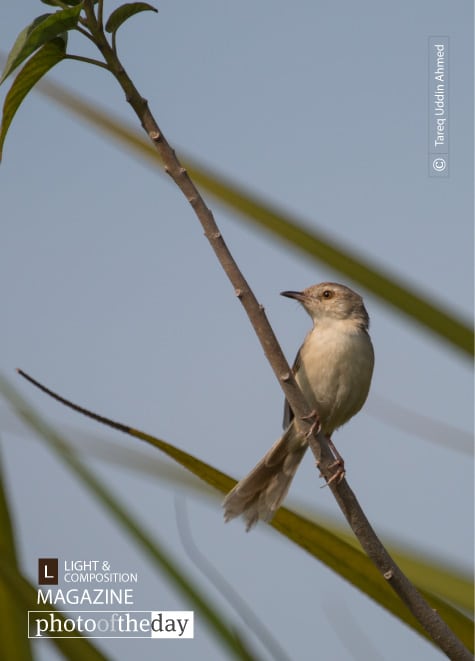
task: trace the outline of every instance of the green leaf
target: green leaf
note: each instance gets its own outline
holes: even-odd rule
[[[110,33],[116,32],[121,25],[133,15],[145,11],[159,12],[156,8],[145,2],[135,2],[133,3],[127,3],[119,7],[111,13],[105,27],[106,31]]]
[[[22,101],[34,85],[40,80],[43,75],[64,58],[65,54],[65,44],[63,39],[57,38],[46,44],[27,62],[14,81],[5,99],[3,108],[2,119],[0,130],[0,159],[1,161],[4,141],[10,125]]]
[[[263,229],[313,259],[326,264],[361,285],[387,303],[471,356],[474,354],[475,341],[473,327],[418,290],[415,286],[391,273],[369,258],[357,253],[350,248],[335,240],[326,232],[312,226],[303,219],[290,215],[278,207],[198,163],[185,158],[185,166],[197,185],[202,187],[227,207],[239,213],[243,221]]]
[[[473,597],[474,586],[472,573],[454,564],[450,565],[431,556],[419,549],[402,545],[395,537],[391,538],[384,536],[383,541],[390,554],[412,582],[427,594],[431,593],[450,603],[463,612],[473,614],[474,610]],[[296,506],[293,511],[304,518],[313,521],[328,530],[359,551],[359,543],[352,532],[335,518],[330,518],[313,507],[303,506]]]
[[[41,15],[34,19],[34,21],[20,32],[15,41],[13,46],[8,55],[4,70],[0,79],[0,83],[1,85],[6,78],[30,53],[27,52],[25,56],[20,59],[29,36],[34,30],[38,26],[53,14],[50,13]]]
[[[243,222],[265,230],[274,237],[296,249],[312,260],[325,264],[361,285],[392,307],[451,345],[471,356],[474,354],[474,334],[472,324],[448,310],[444,305],[430,298],[411,283],[403,280],[386,270],[368,257],[356,254],[351,248],[338,242],[317,227],[263,199],[186,155],[181,159],[197,185],[210,194],[221,204],[237,213]],[[132,153],[155,168],[161,163],[156,149],[143,134],[107,110],[62,86],[48,82],[48,87],[40,87],[41,91],[99,130],[102,137],[106,134],[130,149]]]
[[[72,452],[104,461],[109,465],[118,465],[127,470],[137,472],[144,476],[167,483],[176,488],[185,488],[193,492],[194,496],[199,495],[219,500],[219,494],[180,466],[170,465],[170,461],[150,457],[140,452],[139,448],[119,447],[115,444],[97,436],[74,428],[71,433],[76,441],[70,446]],[[470,572],[462,570],[459,565],[452,565],[431,557],[421,549],[404,547],[400,542],[383,536],[383,542],[393,557],[409,578],[421,588],[438,596],[466,613],[473,613],[473,578]],[[316,508],[292,503],[291,508],[295,513],[317,524],[352,546],[359,549],[358,543],[352,532],[337,519],[326,516]]]
[[[18,36],[9,54],[5,68],[0,80],[0,84],[27,58],[36,50],[44,44],[72,29],[76,27],[82,7],[82,2],[76,6],[71,8],[58,11],[52,14],[45,14],[35,19],[32,24],[23,30]],[[63,40],[66,38],[62,36]]]
[[[19,573],[15,566],[10,563],[8,559],[0,556],[0,587],[9,591],[10,603],[14,603],[17,608],[21,609],[21,617],[22,635],[26,639],[27,631],[27,611],[35,611],[54,612],[56,617],[64,621],[65,616],[51,604],[37,603],[37,592],[33,585],[23,576]],[[86,659],[90,661],[108,661],[108,658],[85,637],[77,631],[74,637],[61,637],[51,638],[50,641],[62,654],[68,661],[82,661]],[[14,654],[5,654],[1,657],[13,661],[27,661],[27,657],[21,657]],[[2,652],[6,652],[3,639],[1,639]]]
[[[452,565],[431,557],[421,549],[404,547],[398,540],[383,537],[383,542],[393,557],[409,578],[421,588],[438,596],[463,611],[473,614],[473,578],[470,572],[462,570],[459,565]],[[169,461],[143,455],[138,448],[124,448],[75,428],[73,433],[75,441],[71,447],[71,451],[102,460],[108,464],[120,465],[124,468],[161,481],[177,488],[185,488],[198,495],[215,499],[220,497],[216,492],[188,472],[181,466],[170,465]],[[290,509],[300,516],[314,522],[355,548],[359,549],[358,543],[352,532],[337,519],[326,516],[314,507],[292,504]]]
[[[181,490],[186,489],[193,493],[193,497],[199,496],[213,500],[220,500],[220,494],[180,465],[173,464],[167,459],[159,456],[151,457],[138,446],[123,447],[99,435],[72,426],[62,430],[75,441],[68,443],[71,452],[85,458],[98,460],[139,474],[154,481],[158,479],[172,488]],[[473,614],[473,576],[469,571],[462,569],[459,565],[447,563],[431,556],[423,548],[406,547],[395,538],[385,534],[382,541],[397,563],[411,580],[427,591],[434,593],[464,612]],[[298,514],[316,523],[357,549],[358,542],[347,526],[343,526],[339,519],[327,516],[315,507],[296,502],[289,498],[289,508]],[[14,419],[6,411],[1,415],[0,432],[24,433],[19,431]],[[0,530],[4,528],[0,521]]]
[[[427,635],[402,602],[381,576],[368,557],[358,549],[353,547],[325,528],[287,509],[282,507],[275,516],[270,525],[292,541],[301,547],[408,625],[427,638]],[[235,480],[208,464],[168,443],[136,429],[116,425],[117,428],[158,448],[210,485],[225,494],[236,484]],[[473,650],[473,622],[454,607],[426,590],[421,590],[422,594],[437,610],[441,616],[469,649]],[[106,419],[102,418],[101,422],[107,425]]]
[[[384,579],[366,555],[358,549],[353,547],[325,528],[283,507],[278,510],[270,525],[305,550],[401,620],[432,642],[428,635]],[[224,494],[228,493],[236,483],[234,479],[197,458],[164,441],[138,430],[96,414],[72,403],[49,390],[24,373],[20,372],[24,377],[51,396],[67,406],[103,424],[142,440],[159,449],[211,486]],[[473,650],[473,622],[460,611],[428,590],[421,590],[422,594],[436,610],[467,648]],[[15,407],[18,414],[31,425],[31,418],[33,414],[25,415],[25,404],[19,405],[18,398],[5,381],[0,382],[1,389]]]
[[[12,595],[11,590],[0,581],[0,636],[2,655],[10,661],[32,661],[33,658],[29,640],[26,635],[25,618],[25,609],[18,602],[16,595]],[[13,527],[5,485],[3,481],[2,468],[0,462],[0,528],[1,532],[0,539],[0,558],[11,566],[11,573],[16,573],[18,569],[18,562]]]
[[[43,439],[50,448],[86,486],[97,500],[124,529],[157,567],[165,574],[170,581],[189,601],[197,610],[202,621],[208,625],[211,631],[229,654],[236,658],[246,661],[259,661],[259,657],[250,651],[243,640],[237,637],[222,615],[219,608],[213,606],[173,557],[156,539],[152,539],[148,532],[137,523],[128,511],[104,485],[103,481],[95,476],[78,458],[76,454],[71,454],[65,440],[51,427],[45,423],[27,403],[4,379],[0,376],[0,389],[16,411],[19,417]],[[73,659],[94,659],[86,654]],[[0,558],[0,578],[5,578],[2,574],[2,564]],[[51,605],[45,605],[49,611]]]

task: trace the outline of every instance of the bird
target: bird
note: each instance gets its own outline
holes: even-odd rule
[[[340,466],[340,479],[344,474],[342,460],[331,440],[332,433],[351,419],[363,406],[368,396],[374,367],[374,352],[369,333],[369,316],[361,296],[345,285],[331,282],[325,282],[308,287],[301,291],[282,291],[281,295],[299,301],[313,321],[313,327],[306,336],[293,365],[293,374],[309,406],[317,415],[320,428],[326,436]],[[248,532],[259,520],[270,521],[285,498],[298,467],[308,447],[308,439],[298,430],[292,410],[286,399],[284,407],[284,433],[246,477],[240,480],[223,501],[225,522],[242,515]]]

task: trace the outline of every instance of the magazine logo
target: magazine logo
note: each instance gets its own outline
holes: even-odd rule
[[[85,635],[94,638],[124,638],[185,639],[194,638],[194,611],[140,610],[121,610],[125,608],[136,608],[134,587],[139,579],[137,571],[120,571],[107,559],[74,559],[38,558],[37,610],[28,611],[28,638],[73,638]],[[69,606],[74,606],[82,610],[69,610]],[[115,610],[102,610],[105,606]]]
[[[99,606],[110,605],[117,606],[134,606],[134,587],[121,587],[137,584],[139,575],[135,572],[114,571],[110,561],[106,560],[63,560],[59,562],[58,558],[38,558],[38,579],[37,604],[52,605],[76,605]],[[89,587],[98,583],[101,587]],[[56,586],[46,588],[44,586]]]

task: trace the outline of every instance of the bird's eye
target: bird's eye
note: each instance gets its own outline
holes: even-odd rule
[[[330,290],[325,290],[323,293],[323,297],[327,299],[329,299],[333,296],[333,292]]]

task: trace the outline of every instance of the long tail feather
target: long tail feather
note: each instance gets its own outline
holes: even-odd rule
[[[300,436],[296,435],[293,422],[291,423],[283,435],[271,448],[251,472],[236,485],[226,497],[223,503],[225,520],[228,521],[242,514],[246,522],[246,530],[250,530],[253,525],[260,519],[268,521],[272,518],[286,496],[293,478],[306,450],[308,445]]]

